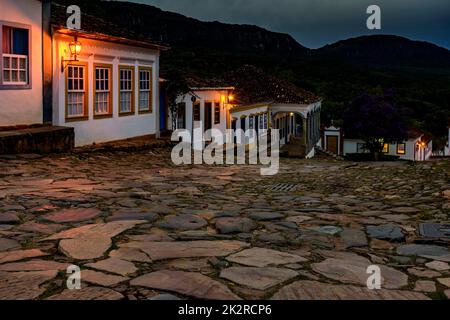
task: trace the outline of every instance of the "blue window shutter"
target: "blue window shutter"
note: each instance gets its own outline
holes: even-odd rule
[[[13,54],[24,55],[28,55],[29,53],[29,49],[28,47],[29,45],[28,30],[24,29],[15,29],[17,28],[13,29]]]

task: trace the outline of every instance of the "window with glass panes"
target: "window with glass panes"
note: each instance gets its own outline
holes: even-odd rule
[[[139,111],[152,111],[151,104],[151,70],[149,69],[141,69],[139,72]]]
[[[86,83],[85,79],[86,73],[86,67],[82,65],[69,65],[67,68],[67,117],[70,118],[82,117],[86,115]]]
[[[29,29],[17,28],[3,25],[2,27],[0,23],[2,35],[1,51],[2,63],[1,84],[6,85],[28,85],[29,81]]]
[[[120,113],[129,113],[133,112],[133,75],[134,73],[132,68],[119,68],[120,81],[119,104],[119,109]]]
[[[111,67],[95,67],[95,92],[94,115],[107,115],[111,114],[112,107],[111,104]]]

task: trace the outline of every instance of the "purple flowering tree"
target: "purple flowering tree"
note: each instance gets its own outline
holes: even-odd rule
[[[372,154],[375,160],[379,160],[381,154],[385,143],[395,143],[402,142],[407,139],[407,129],[400,113],[396,105],[392,91],[387,91],[380,94],[373,94],[365,93],[357,97],[346,106],[343,116],[343,125],[346,138],[355,138],[364,140],[364,148]]]

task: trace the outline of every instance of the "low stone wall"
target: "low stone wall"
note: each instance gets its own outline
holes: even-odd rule
[[[74,146],[74,128],[64,127],[43,126],[43,127],[4,131],[0,132],[0,154],[40,153],[41,154],[59,152],[67,152],[73,150]]]

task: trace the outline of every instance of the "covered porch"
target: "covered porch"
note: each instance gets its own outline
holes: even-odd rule
[[[321,102],[308,105],[294,104],[272,104],[272,103],[249,106],[237,106],[233,108],[231,112],[232,124],[232,130],[241,129],[245,131],[253,128],[257,133],[261,130],[279,129],[280,138],[280,145],[288,156],[309,158],[314,156],[314,148],[320,141],[320,116]]]

